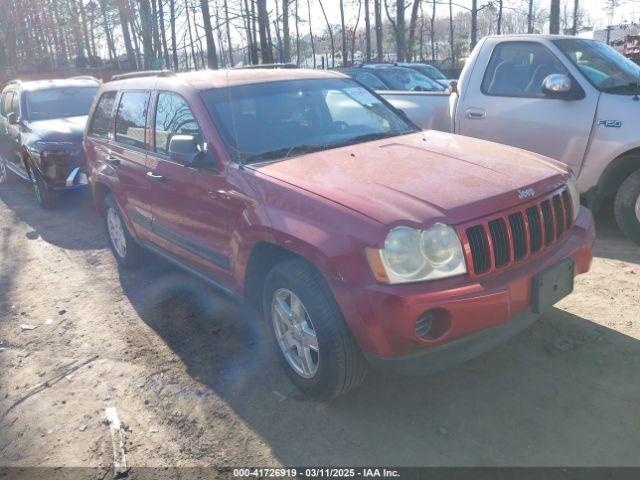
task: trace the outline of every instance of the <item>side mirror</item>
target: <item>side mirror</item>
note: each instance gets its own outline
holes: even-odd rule
[[[446,90],[450,95],[453,94],[457,94],[458,92],[458,81],[452,80],[454,81],[451,81],[446,89]]]
[[[7,116],[7,120],[10,125],[18,125],[19,121],[18,120],[17,114],[14,112],[10,112]]]
[[[201,150],[198,145],[196,138],[192,135],[174,135],[171,139],[169,145],[169,156],[171,160],[184,165],[196,168],[202,168],[213,169],[216,164],[206,150]]]
[[[572,80],[568,75],[562,74],[550,74],[542,81],[542,93],[551,98],[570,100],[575,100],[584,98],[584,91],[578,86],[573,84]]]

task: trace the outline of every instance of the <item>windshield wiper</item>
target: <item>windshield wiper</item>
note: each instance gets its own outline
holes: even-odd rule
[[[243,164],[264,160],[287,158],[294,154],[299,154],[310,153],[323,150],[331,146],[330,144],[303,144],[301,145],[296,145],[279,149],[253,154],[249,154],[241,158]]]
[[[366,134],[357,136],[342,142],[337,143],[330,145],[333,147],[340,147],[377,140],[400,135],[404,132],[393,131],[391,132],[379,132]]]

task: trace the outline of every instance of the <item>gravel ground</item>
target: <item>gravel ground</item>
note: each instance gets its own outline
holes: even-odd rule
[[[620,236],[607,214],[598,220],[599,232],[592,272],[578,278],[575,292],[525,333],[491,353],[446,372],[419,379],[372,373],[362,388],[326,404],[303,398],[291,385],[277,361],[258,315],[161,261],[134,273],[119,270],[106,246],[101,223],[85,193],[69,194],[58,208],[48,213],[37,208],[29,186],[15,182],[0,187],[0,466],[88,466],[108,468],[114,460],[110,426],[104,422],[106,408],[114,406],[119,417],[127,466],[140,467],[275,465],[357,465],[440,466],[569,465],[592,466],[640,465],[640,375],[640,249]]]

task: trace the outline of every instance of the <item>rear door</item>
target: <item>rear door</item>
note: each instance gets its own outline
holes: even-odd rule
[[[187,100],[179,94],[160,91],[157,95],[155,103],[155,116],[152,120],[153,128],[153,141],[148,163],[149,168],[148,175],[151,181],[154,242],[186,264],[227,284],[229,279],[229,242],[227,224],[226,206],[218,191],[224,190],[224,179],[218,174],[212,159],[210,164],[197,168],[172,160],[169,156],[169,145],[173,135],[191,135],[195,137],[201,150],[205,150],[207,142]]]
[[[597,92],[586,82],[573,78],[586,93],[585,98],[578,100],[566,100],[550,98],[544,95],[541,88],[543,80],[552,73],[571,74],[552,49],[541,43],[526,41],[504,41],[489,38],[486,42],[468,81],[468,88],[462,93],[456,113],[457,133],[522,148],[554,158],[568,164],[578,171],[587,148],[589,136],[593,122],[598,98]]]
[[[148,170],[146,165],[147,157],[147,118],[150,100],[150,90],[123,90],[119,96],[115,119],[115,128],[114,141],[106,145],[106,155],[105,160],[113,169],[118,181],[118,188],[116,193],[121,208],[125,210],[127,216],[132,222],[137,234],[142,237],[150,236],[151,220],[151,209],[150,184],[146,174]]]

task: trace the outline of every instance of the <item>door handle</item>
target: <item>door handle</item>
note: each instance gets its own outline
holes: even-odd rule
[[[112,166],[120,166],[121,163],[120,160],[112,156],[108,156],[105,160],[106,163]]]
[[[486,118],[486,111],[482,109],[472,108],[466,110],[466,114],[467,118],[472,119],[482,119]]]
[[[161,175],[157,175],[152,172],[147,172],[146,175],[147,179],[150,181],[162,183],[166,181],[166,177]]]

